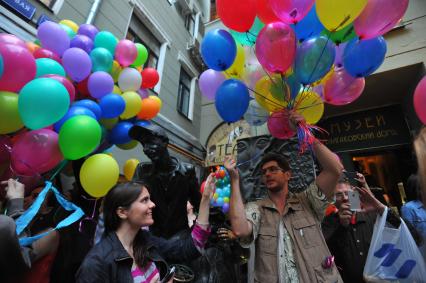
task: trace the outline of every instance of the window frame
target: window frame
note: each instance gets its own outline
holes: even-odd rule
[[[186,118],[186,119],[191,120],[190,116],[191,116],[190,110],[191,98],[191,84],[192,80],[191,75],[187,72],[183,66],[181,66],[179,80],[178,90],[177,107],[177,112]],[[186,106],[187,110],[186,114],[183,110],[184,110],[182,106],[184,100],[183,95],[183,90],[186,90],[187,100],[187,104]],[[189,83],[185,84],[182,74],[184,74],[188,77],[186,78],[188,82]]]

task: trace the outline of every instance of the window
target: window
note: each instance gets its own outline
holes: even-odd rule
[[[181,66],[179,83],[177,107],[178,112],[185,116],[185,117],[189,118],[190,114],[189,111],[190,106],[190,102],[191,92],[190,94],[191,86],[191,77]]]
[[[219,18],[218,14],[217,13],[216,4],[216,0],[211,0],[210,3],[211,1],[210,12],[210,21],[213,21]]]
[[[194,14],[188,14],[185,18],[185,26],[187,30],[188,30],[192,37],[193,35],[194,37],[195,27],[195,19]]]
[[[55,4],[55,2],[58,2],[55,0],[39,0],[39,2],[40,2],[49,8],[52,9]]]
[[[141,43],[147,48],[148,52],[148,58],[146,62],[142,68],[151,67],[155,69],[158,69],[159,58],[161,46],[161,44],[159,41],[152,33],[137,17],[133,16],[131,20],[129,28],[127,33],[126,38],[135,42],[136,43]]]

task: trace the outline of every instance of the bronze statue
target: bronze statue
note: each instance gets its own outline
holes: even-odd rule
[[[152,201],[157,205],[153,212],[154,223],[150,228],[154,235],[169,238],[181,231],[188,230],[187,207],[188,199],[194,207],[198,209],[201,197],[199,190],[199,185],[197,180],[194,166],[188,163],[182,162],[169,154],[167,147],[169,140],[167,135],[163,128],[154,124],[147,125],[136,125],[131,128],[129,132],[130,137],[140,142],[146,155],[151,161],[150,163],[140,163],[136,169],[133,181],[143,180],[149,185],[149,189]]]

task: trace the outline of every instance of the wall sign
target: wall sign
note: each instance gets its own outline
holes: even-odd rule
[[[35,13],[36,9],[37,8],[28,2],[29,1],[23,0],[0,0],[6,4],[12,9],[16,11],[27,19],[30,20],[32,19]]]
[[[239,121],[231,124],[223,123],[213,130],[208,139],[207,144],[207,154],[205,162],[207,167],[208,166],[222,165],[224,161],[225,155],[234,155],[236,158],[237,152],[237,140],[242,138],[246,138],[251,136],[250,130],[250,126],[244,119]]]
[[[321,121],[319,125],[330,133],[326,146],[336,152],[341,152],[377,148],[411,143],[411,137],[402,109],[399,105],[398,105],[358,112],[346,115],[334,117]]]

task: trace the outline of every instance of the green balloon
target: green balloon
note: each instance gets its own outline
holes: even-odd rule
[[[36,59],[36,78],[38,78],[48,74],[55,74],[60,75],[65,77],[66,75],[64,68],[56,61],[52,59],[48,58],[38,58],[40,59]]]
[[[70,101],[68,92],[64,85],[54,79],[48,78],[36,78],[25,85],[19,93],[18,106],[20,116],[25,126],[33,130],[40,129],[53,124],[62,118],[66,113],[69,107]]]
[[[97,121],[91,117],[84,115],[79,115],[71,118],[64,123],[61,128],[59,134],[59,146],[65,159],[74,160],[81,158],[93,152],[100,144],[102,133],[101,127]]]
[[[76,33],[69,27],[65,25],[61,24],[60,25],[62,29],[64,29],[70,38],[71,39],[75,37],[76,35]]]
[[[138,141],[134,140],[133,140],[129,142],[124,144],[117,144],[116,146],[121,149],[125,150],[129,150],[134,148],[138,145]]]
[[[137,67],[142,66],[146,61],[148,57],[148,51],[144,45],[140,43],[135,43],[135,45],[137,49],[137,57],[133,63],[132,62],[132,66]]]
[[[105,48],[101,47],[97,47],[99,48],[95,48],[90,52],[90,56],[92,63],[92,72],[102,71],[106,72],[110,71],[113,65],[113,57],[111,53]]]
[[[234,38],[236,42],[241,44],[245,46],[253,46],[260,31],[264,26],[264,22],[263,24],[257,16],[252,26],[248,32],[242,32],[244,33],[237,32],[233,30],[230,30],[230,32]]]
[[[0,134],[5,134],[12,133],[18,130],[24,126],[19,114],[18,105],[18,96],[16,93],[8,92],[0,92]]]
[[[326,36],[330,38],[335,44],[340,44],[348,41],[356,37],[357,36],[354,29],[353,24],[350,24],[350,25],[336,32],[331,32],[325,29],[321,34]]]
[[[107,129],[110,130],[118,123],[119,119],[117,116],[116,118],[112,118],[108,119],[104,118],[105,119],[100,119],[100,121],[99,121],[102,126]]]
[[[114,55],[116,46],[118,42],[117,38],[110,32],[106,31],[101,31],[96,34],[94,42],[94,46],[97,47],[101,47],[105,48],[113,55]]]

